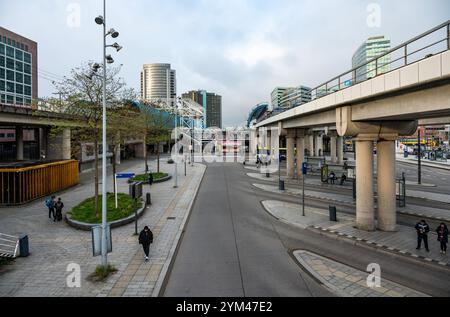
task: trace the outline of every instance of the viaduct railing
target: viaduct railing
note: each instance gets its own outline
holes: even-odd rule
[[[0,168],[0,206],[11,206],[24,204],[39,198],[51,195],[51,194],[71,187],[79,183],[79,172],[78,161],[72,160],[64,161],[45,164],[20,168]]]

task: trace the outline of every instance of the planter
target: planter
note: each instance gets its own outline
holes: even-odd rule
[[[65,220],[68,225],[78,230],[88,231],[92,231],[92,227],[97,226],[102,224],[94,224],[84,223],[70,218],[70,214],[66,214],[65,216]],[[131,223],[135,221],[135,214],[133,214],[126,218],[114,221],[109,223],[111,229],[123,226]],[[137,218],[139,219],[144,213],[146,209],[146,206],[140,208],[137,212]]]
[[[168,175],[168,176],[154,180],[153,183],[153,184],[157,183],[161,183],[169,180],[173,177],[170,175]],[[145,184],[149,184],[149,182],[147,181],[141,183]],[[128,180],[129,181],[127,182],[131,184],[133,181],[130,180],[132,179]]]

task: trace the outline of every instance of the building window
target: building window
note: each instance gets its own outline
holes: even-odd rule
[[[14,48],[7,46],[6,49],[6,55],[9,57],[15,58],[13,57],[15,57]]]
[[[17,60],[23,61],[23,52],[20,50],[16,49],[15,54]]]
[[[23,94],[23,85],[19,84],[16,84],[16,93],[19,94]]]
[[[18,61],[16,61],[16,65],[15,70],[18,71],[23,72],[23,66],[24,64],[22,62]]]
[[[6,102],[9,104],[13,104],[14,102],[14,96],[11,95],[7,95],[6,98]]]
[[[23,83],[23,74],[19,73],[16,73],[16,82],[21,83]]]
[[[0,79],[4,79],[5,77],[5,69],[4,68],[0,68]]]
[[[24,95],[29,96],[31,96],[31,87],[29,86],[24,86]]]
[[[1,44],[0,45],[0,54],[4,55],[5,53],[5,45]]]
[[[25,105],[31,105],[31,99],[29,98],[25,98]]]
[[[6,67],[10,69],[14,69],[15,68],[15,64],[13,59],[9,58],[7,58],[6,61]]]
[[[31,63],[31,54],[27,53],[24,53],[24,61],[27,63]]]
[[[14,83],[12,82],[6,82],[6,91],[12,93],[16,92],[15,91],[14,87]]]
[[[0,56],[0,65],[1,67],[5,67],[5,57],[4,56]]]
[[[14,71],[8,70],[6,71],[7,75],[6,73],[6,79],[11,81],[15,81],[14,75]]]
[[[5,103],[6,101],[6,95],[2,94],[1,93],[0,99],[2,103]]]
[[[5,91],[5,81],[4,80],[0,80],[0,91]]]
[[[23,104],[24,99],[21,97],[16,97],[16,104],[20,105],[24,105]]]
[[[31,85],[31,76],[27,75],[24,75],[24,83],[28,85]]]
[[[31,74],[31,66],[28,64],[24,64],[24,73],[29,74]]]

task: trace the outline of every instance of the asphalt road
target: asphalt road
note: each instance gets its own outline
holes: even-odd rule
[[[241,164],[209,164],[203,181],[166,286],[164,296],[180,296],[257,297],[286,296],[295,297],[318,296],[333,296],[318,283],[296,263],[291,254],[293,250],[305,249],[365,271],[369,263],[377,263],[381,265],[383,277],[425,293],[436,296],[450,296],[450,287],[449,270],[422,264],[403,257],[377,252],[371,249],[328,238],[307,230],[302,230],[280,222],[266,213],[261,204],[261,200],[272,199],[283,200],[283,196],[259,191],[250,184],[255,180],[247,177]]]

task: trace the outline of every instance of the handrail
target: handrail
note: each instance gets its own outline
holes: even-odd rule
[[[378,61],[382,58],[387,56],[403,48],[404,49],[409,45],[429,35],[441,30],[446,27],[447,28],[446,37],[438,41],[417,50],[409,54],[406,49],[404,50],[402,56],[394,61],[395,62],[405,58],[405,65],[403,66],[409,65],[407,58],[413,54],[438,44],[447,40],[447,50],[450,50],[450,20],[445,22],[403,43],[376,57],[341,74],[310,90],[312,100],[318,99],[327,95],[365,81],[372,78],[357,81],[357,76],[361,77],[371,72],[375,72],[378,76],[378,69],[392,64],[393,62],[383,64],[382,66],[377,65]],[[340,87],[343,83],[341,80],[342,76],[352,74],[351,84],[342,88]],[[361,69],[371,64],[375,64],[375,68],[366,72],[365,74],[361,74],[354,76],[357,70]],[[339,84],[332,86],[334,87],[338,86],[339,90],[328,92],[328,84],[329,84],[337,80]],[[317,94],[319,90],[323,90],[318,98]]]

